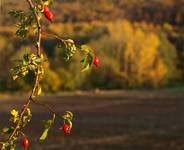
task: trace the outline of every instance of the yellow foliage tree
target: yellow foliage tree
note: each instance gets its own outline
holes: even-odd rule
[[[170,68],[175,68],[175,69],[172,69],[172,73],[176,74],[176,63],[175,61],[176,53],[171,44],[169,46],[168,43],[169,43],[167,39],[164,40],[168,42],[161,41],[161,38],[165,38],[167,37],[160,36],[158,32],[155,31],[158,29],[153,29],[153,26],[148,26],[140,24],[139,25],[135,25],[125,20],[126,21],[119,21],[115,23],[115,29],[112,24],[108,25],[111,37],[114,40],[121,45],[122,50],[121,57],[121,69],[124,78],[127,82],[129,86],[133,87],[140,86],[152,86],[157,87],[163,85],[170,78],[173,76],[167,76],[170,72]],[[171,55],[166,56],[165,53],[172,53],[172,57]],[[170,62],[167,62],[168,58],[164,57],[169,57]]]

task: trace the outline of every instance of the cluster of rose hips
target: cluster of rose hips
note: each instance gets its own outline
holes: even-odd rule
[[[43,8],[43,12],[45,16],[49,21],[53,21],[54,15],[53,14],[47,6],[44,6]],[[98,57],[96,56],[94,56],[93,60],[93,64],[97,67],[100,65],[100,61]]]
[[[43,8],[43,12],[45,16],[49,21],[53,21],[54,15],[53,14],[47,6],[44,6]],[[69,125],[66,123],[63,124],[63,129],[62,127],[64,134],[70,134],[70,130],[71,130]],[[96,56],[95,55],[93,59],[93,63],[97,68],[100,64],[100,59]],[[29,141],[26,137],[23,139],[23,143],[22,144],[25,149],[27,149],[29,146]]]
[[[66,123],[63,124],[63,129],[62,127],[64,134],[70,134],[70,130],[71,130],[68,124]],[[24,149],[27,149],[29,146],[29,141],[27,137],[24,137],[22,145],[23,145]]]
[[[64,134],[70,134],[71,129],[69,125],[68,124],[64,122],[62,129],[63,129]],[[24,137],[22,145],[23,145],[24,149],[27,149],[29,146],[29,140],[25,137]],[[94,56],[93,60],[93,64],[97,67],[100,65],[100,61],[98,57],[96,56]]]

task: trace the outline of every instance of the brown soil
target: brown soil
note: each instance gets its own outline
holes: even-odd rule
[[[116,93],[88,94],[82,95],[48,96],[42,97],[38,100],[50,105],[58,112],[62,114],[64,110],[70,110],[74,112],[73,129],[70,136],[65,136],[59,128],[62,122],[58,120],[53,128],[52,128],[46,141],[40,144],[37,140],[43,129],[41,122],[45,119],[51,118],[52,116],[39,107],[34,105],[30,105],[33,109],[33,118],[31,123],[27,127],[25,132],[30,140],[31,141],[30,150],[184,150],[184,93],[180,92],[160,92],[155,93],[149,92],[120,92]],[[23,102],[17,98],[2,100],[0,102],[0,127],[6,126],[7,124],[9,113],[8,111],[13,108],[17,108],[20,109]],[[17,149],[21,149],[21,145],[18,145]]]

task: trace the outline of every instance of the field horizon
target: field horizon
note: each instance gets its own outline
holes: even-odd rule
[[[183,118],[184,114],[183,110],[184,106],[184,100],[183,102],[184,92],[136,92],[122,93],[120,94],[115,93],[113,94],[97,94],[81,95],[55,96],[53,95],[40,97],[37,100],[46,104],[53,108],[57,112],[62,114],[66,110],[71,110],[74,114],[73,129],[70,136],[65,136],[59,128],[62,124],[62,122],[56,122],[56,125],[52,128],[46,141],[42,143],[37,143],[37,140],[43,129],[40,119],[48,119],[53,117],[43,109],[33,104],[31,106],[33,113],[33,118],[30,124],[25,130],[26,135],[30,140],[30,150],[60,150],[62,149],[71,150],[128,150],[182,150],[184,147],[183,141],[184,137],[183,133],[184,129],[184,122]],[[9,111],[13,108],[21,109],[21,104],[23,104],[22,97],[16,97],[16,98],[1,100],[0,105],[1,110],[0,115],[1,120],[0,127],[7,126],[7,120],[1,118],[9,118]],[[17,149],[21,149],[19,143]]]

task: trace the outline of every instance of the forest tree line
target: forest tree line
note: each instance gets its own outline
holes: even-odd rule
[[[45,65],[48,71],[45,73],[45,77],[43,81],[44,91],[56,92],[62,90],[72,90],[81,89],[86,90],[95,88],[110,89],[145,88],[154,88],[181,85],[184,81],[184,5],[182,0],[92,0],[57,0],[52,9],[55,16],[54,21],[51,25],[46,19],[42,24],[48,27],[49,31],[64,38],[71,38],[80,44],[88,44],[94,49],[96,54],[100,56],[101,62],[99,69],[93,69],[85,73],[80,73],[80,57],[77,53],[70,64],[66,63],[63,58],[63,53],[57,47],[57,40],[51,38],[43,40],[42,45],[46,55],[49,61]],[[16,21],[8,15],[8,11],[16,7],[18,9],[25,5],[23,0],[14,2],[7,0],[2,3],[1,15],[0,40],[0,91],[16,91],[21,89],[26,90],[30,89],[29,81],[32,77],[31,74],[22,80],[17,80],[16,83],[12,81],[9,71],[13,63],[16,58],[21,58],[23,53],[35,50],[32,45],[34,38],[30,35],[29,40],[21,40],[14,35],[16,29],[14,25]]]

